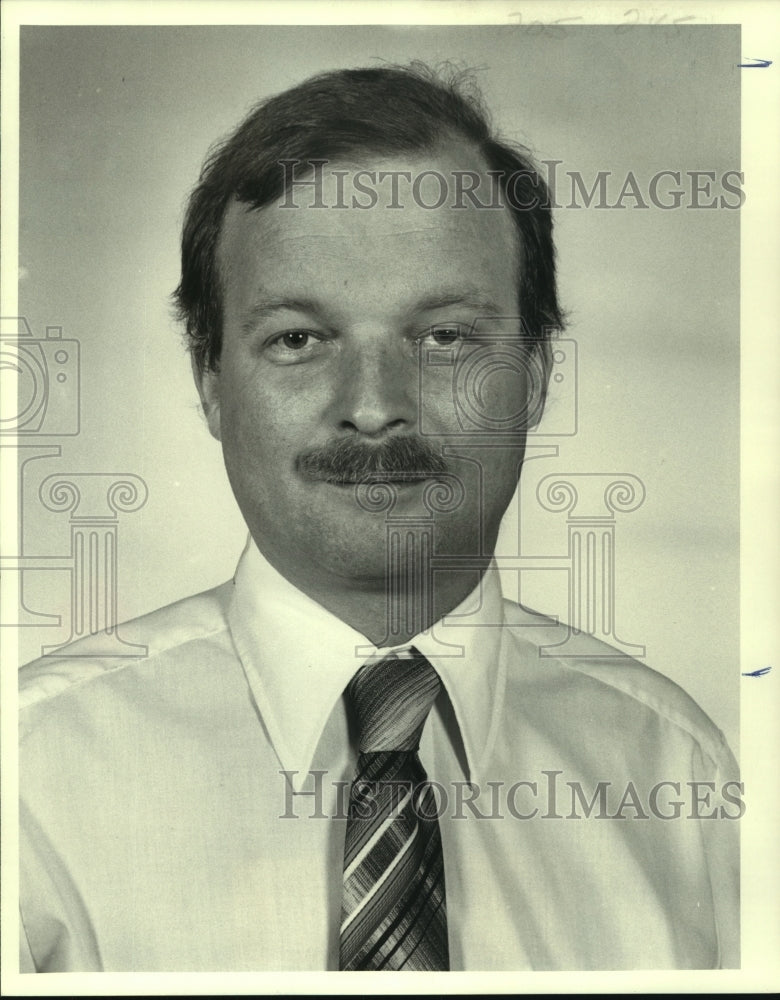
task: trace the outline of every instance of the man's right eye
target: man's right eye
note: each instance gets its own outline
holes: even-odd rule
[[[308,347],[311,336],[307,331],[296,330],[287,332],[274,339],[274,343],[295,351]]]
[[[265,342],[265,350],[271,360],[281,364],[292,364],[306,361],[318,354],[318,349],[322,344],[324,338],[316,333],[305,329],[292,329],[275,335]]]

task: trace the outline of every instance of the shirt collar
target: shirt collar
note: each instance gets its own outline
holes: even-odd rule
[[[283,770],[297,772],[292,784],[299,790],[309,771],[326,722],[354,673],[369,659],[386,655],[393,648],[415,647],[433,663],[450,698],[461,733],[471,781],[479,781],[493,745],[503,697],[504,676],[500,651],[502,638],[503,606],[499,575],[493,563],[472,593],[451,613],[401,647],[375,647],[361,634],[295,587],[267,562],[250,537],[237,567],[233,598],[228,613],[229,626],[253,696]]]

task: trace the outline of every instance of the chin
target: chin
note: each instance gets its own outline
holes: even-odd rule
[[[359,589],[372,590],[385,589],[389,578],[389,566],[385,546],[378,550],[351,550],[331,554],[327,561],[323,560],[323,564],[333,576],[341,579],[347,584],[358,585]]]

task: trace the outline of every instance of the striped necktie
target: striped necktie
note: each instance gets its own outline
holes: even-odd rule
[[[407,657],[394,654],[361,667],[348,687],[347,696],[358,723],[360,753],[352,785],[346,833],[340,939],[340,969],[345,970],[448,970],[449,964],[443,859],[438,819],[438,806],[417,752],[424,723],[440,688],[440,681],[432,665],[414,649]]]

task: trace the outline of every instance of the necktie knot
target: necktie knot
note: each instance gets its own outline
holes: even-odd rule
[[[414,651],[411,657],[400,657],[393,652],[379,661],[366,663],[354,677],[347,688],[347,694],[356,716],[359,736],[359,749],[361,753],[417,750],[423,727],[441,686],[439,678],[434,668],[424,656]]]

